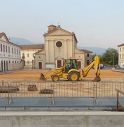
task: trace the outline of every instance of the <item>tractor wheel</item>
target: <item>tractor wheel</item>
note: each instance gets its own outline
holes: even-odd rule
[[[68,80],[73,81],[78,81],[80,76],[79,73],[80,72],[73,71],[69,73],[68,76]]]
[[[54,81],[55,82],[60,80],[59,76],[57,75],[52,75],[51,77],[53,82]]]

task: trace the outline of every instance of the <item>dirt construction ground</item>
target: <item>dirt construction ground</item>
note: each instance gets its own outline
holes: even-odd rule
[[[91,81],[94,77],[94,72],[92,69],[89,73],[86,79],[85,77],[84,80],[90,80],[90,82],[84,81],[78,81],[73,83],[68,81],[61,81],[57,83],[51,82],[53,81],[44,82],[40,80],[39,80],[41,71],[43,73],[47,72],[44,70],[19,70],[21,71],[16,71],[5,73],[0,73],[0,85],[2,85],[3,86],[2,82],[4,82],[4,86],[6,83],[5,82],[9,80],[10,81],[17,81],[18,83],[14,84],[19,87],[19,92],[12,94],[12,96],[42,96],[39,94],[40,90],[45,89],[53,89],[54,91],[54,96],[95,96],[93,95],[102,96],[116,96],[116,89],[118,89],[124,91],[124,73],[120,72],[116,72],[111,70],[101,70],[101,78],[102,82],[96,83],[94,83]],[[36,91],[29,92],[28,89],[28,85],[34,85],[34,84],[36,85],[38,90]],[[6,96],[6,94],[0,93],[0,96]],[[43,96],[47,96],[49,95],[41,95]],[[104,80],[106,81],[107,79],[107,82],[104,82]],[[34,81],[39,81],[37,82],[32,82]],[[12,85],[14,85],[13,82]],[[30,82],[27,82],[28,81]]]
[[[20,71],[16,71],[5,73],[0,73],[0,80],[4,79],[8,80],[6,79],[15,80],[13,79],[22,80],[39,80],[40,75],[41,71],[43,73],[47,71],[43,70],[18,70]],[[101,70],[101,79],[107,78],[111,80],[112,79],[116,79],[114,80],[118,79],[122,79],[120,80],[124,79],[124,73],[122,72],[117,72],[110,70]],[[94,78],[95,74],[94,76],[94,72],[95,71],[91,70],[88,75],[87,78]]]

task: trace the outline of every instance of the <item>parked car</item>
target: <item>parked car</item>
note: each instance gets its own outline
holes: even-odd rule
[[[117,69],[121,69],[119,65],[117,65],[113,66]]]
[[[100,64],[100,69],[103,69],[104,68],[104,64]]]

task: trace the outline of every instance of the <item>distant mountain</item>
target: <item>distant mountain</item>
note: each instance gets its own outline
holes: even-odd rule
[[[105,54],[106,49],[105,48],[95,47],[78,47],[80,48],[89,50],[93,52],[93,54],[102,55],[104,52]]]
[[[24,38],[12,37],[10,37],[10,41],[14,42],[16,44],[21,45],[28,44],[32,44],[34,43],[29,40]],[[104,52],[105,54],[106,49],[105,48],[95,47],[78,47],[80,48],[89,50],[93,52],[93,54],[102,55]]]
[[[24,38],[13,37],[10,37],[10,41],[15,42],[13,43],[20,45],[27,44],[31,44],[33,43],[29,40]]]

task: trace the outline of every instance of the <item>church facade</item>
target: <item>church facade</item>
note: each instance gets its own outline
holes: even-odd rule
[[[78,42],[75,33],[67,31],[68,30],[62,29],[60,26],[50,25],[49,24],[47,33],[44,34],[44,48],[35,53],[34,62],[34,67],[37,69],[45,69],[50,68],[59,67],[63,66],[64,62],[64,59],[77,59],[79,68],[81,68],[85,66],[90,63],[91,59],[91,53],[93,52],[86,50],[77,48],[77,44]]]

